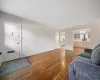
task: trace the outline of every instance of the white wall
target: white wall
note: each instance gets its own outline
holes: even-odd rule
[[[3,52],[4,42],[4,35],[3,37],[4,33],[4,30],[2,21],[0,19],[0,52]],[[0,66],[2,62],[2,56],[4,55],[0,55]]]
[[[19,23],[22,24],[22,38],[23,36],[22,43],[22,54],[19,55],[22,57],[28,56],[43,52],[51,50],[58,48],[59,48],[59,46],[55,41],[55,34],[56,30],[48,27],[48,26],[35,22],[34,22],[27,20],[26,20],[22,18],[20,18],[16,16],[11,15],[1,12],[0,13],[0,18],[1,18],[0,20],[2,21],[2,19],[7,20],[15,23]],[[1,43],[4,43],[4,32],[1,31],[4,31],[4,23],[2,22],[0,24],[0,31],[1,29],[0,33],[1,35],[0,40],[0,44],[2,44],[1,47],[0,46],[2,52],[5,52],[5,49],[4,51],[5,47],[4,44]],[[3,62],[4,61],[6,60],[3,60],[4,58],[4,54],[2,57]],[[2,36],[2,41],[1,39]]]
[[[71,28],[69,28],[61,30],[59,31],[65,31],[66,35],[66,49],[74,50],[73,49],[73,31],[76,30],[84,29],[88,28],[92,29],[90,31],[90,48],[92,48],[99,43],[100,43],[100,34],[99,36],[100,32],[100,21],[94,23],[83,25],[78,26]]]
[[[22,38],[23,36],[22,43],[22,54],[21,55],[22,57],[31,55],[47,51],[52,50],[57,48],[59,47],[55,45],[58,45],[56,44],[54,39],[55,35],[55,31],[54,31],[46,26],[41,24],[35,23],[34,23],[30,21],[23,20],[22,23]]]

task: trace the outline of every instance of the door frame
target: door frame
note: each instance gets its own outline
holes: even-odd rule
[[[89,43],[87,47],[87,45],[84,47],[79,47],[84,49],[85,48],[90,48],[91,35],[90,32],[91,34],[91,28],[86,28],[84,29],[73,30],[73,36],[72,34],[73,40],[73,51],[74,50],[76,43],[74,43],[75,42],[81,42],[82,46],[83,45],[85,44],[82,44],[88,42]],[[81,33],[81,31],[88,31],[89,33],[89,35],[88,33],[89,37],[87,41],[82,41],[81,37],[77,40],[75,40],[74,35],[77,31],[80,35]],[[84,34],[85,34],[85,33],[84,32]]]

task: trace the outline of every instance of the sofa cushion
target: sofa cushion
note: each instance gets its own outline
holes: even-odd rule
[[[98,45],[96,45],[92,51],[92,53],[100,46],[100,42]]]
[[[99,47],[95,49],[92,53],[91,57],[92,63],[99,65],[100,65],[100,45]]]
[[[82,52],[77,56],[79,56],[91,59],[91,53],[86,52]]]

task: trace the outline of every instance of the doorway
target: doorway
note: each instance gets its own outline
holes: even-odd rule
[[[10,22],[8,21],[4,21],[4,52],[3,57],[4,57],[3,61],[7,61],[15,59],[20,58],[21,46],[21,24],[17,23]]]
[[[83,49],[90,48],[90,28],[88,29],[74,30],[73,33],[73,49],[75,54],[77,55],[81,52],[85,50]]]
[[[60,47],[65,47],[66,46],[65,43],[65,32],[60,32]]]

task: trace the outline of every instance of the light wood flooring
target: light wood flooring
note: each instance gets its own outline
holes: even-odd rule
[[[1,77],[0,80],[68,80],[68,64],[72,61],[73,57],[70,55],[68,54],[73,54],[73,52],[68,50],[64,51],[66,50],[63,48],[59,48],[61,49],[57,49],[50,51],[46,52],[31,56],[30,56],[26,58],[30,61],[31,65],[22,69],[21,69],[17,71],[4,76],[5,77]]]

